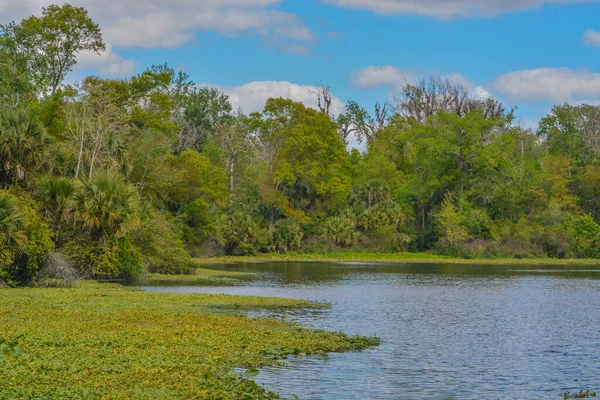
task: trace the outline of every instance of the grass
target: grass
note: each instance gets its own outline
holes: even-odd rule
[[[274,319],[253,319],[240,314],[240,310],[305,308],[324,306],[301,300],[211,295],[187,295],[144,292],[114,284],[83,282],[77,288],[59,289],[35,288],[0,289],[0,399],[254,399],[275,398],[276,394],[268,392],[248,378],[255,370],[243,377],[233,372],[233,368],[253,368],[274,364],[287,355],[318,355],[328,352],[359,350],[378,344],[378,339],[347,336],[341,333],[307,330],[290,323]]]
[[[463,259],[427,253],[379,253],[357,252],[333,252],[329,253],[309,253],[303,254],[299,253],[281,254],[274,253],[262,254],[255,256],[250,256],[236,257],[230,256],[210,258],[198,258],[199,264],[247,262],[272,261],[288,261],[361,262],[395,262],[454,264],[475,264],[498,265],[600,265],[600,260],[594,259],[552,259],[548,258],[532,259]]]
[[[250,273],[227,271],[218,271],[201,268],[195,269],[193,274],[187,275],[150,274],[142,278],[140,282],[142,284],[161,285],[180,285],[184,284],[199,285],[229,285],[240,281],[253,279],[257,274]]]

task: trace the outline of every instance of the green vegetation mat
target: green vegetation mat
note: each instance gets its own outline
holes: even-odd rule
[[[326,306],[301,300],[242,297],[219,295],[190,295],[149,293],[116,285],[85,282],[75,289],[0,289],[0,399],[252,399],[277,398],[276,394],[268,392],[248,378],[257,372],[252,369],[245,377],[233,372],[233,368],[253,368],[277,363],[287,355],[322,355],[327,352],[338,352],[364,349],[379,343],[377,338],[348,337],[344,334],[303,329],[293,324],[274,319],[253,319],[240,314],[239,310],[307,308]]]
[[[140,279],[141,283],[156,285],[161,284],[169,285],[174,284],[185,284],[200,285],[204,284],[217,285],[226,285],[245,280],[249,280],[255,277],[257,274],[231,271],[221,271],[202,268],[197,268],[190,274],[184,275],[150,274]]]
[[[332,252],[330,253],[293,253],[283,254],[271,253],[252,256],[228,256],[208,258],[198,258],[197,261],[202,265],[225,263],[270,261],[328,261],[351,262],[395,262],[428,263],[480,264],[497,265],[600,265],[600,259],[563,259],[541,258],[517,259],[513,258],[485,259],[465,259],[427,253],[413,253],[409,252],[397,253],[340,252]],[[217,274],[221,271],[213,271]]]

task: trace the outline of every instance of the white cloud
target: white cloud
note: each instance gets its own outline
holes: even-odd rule
[[[583,40],[586,45],[596,46],[600,46],[600,32],[599,32],[592,30],[587,30],[583,36]]]
[[[98,22],[103,30],[106,41],[115,46],[140,47],[154,48],[159,47],[168,48],[177,47],[193,40],[196,32],[203,31],[214,31],[228,35],[236,35],[242,33],[251,33],[262,37],[269,41],[315,41],[315,35],[298,16],[274,9],[282,0],[143,0],[72,0],[71,5],[85,7],[93,19]],[[30,0],[26,1],[0,0],[0,14],[3,20],[20,19],[32,14],[40,14],[42,7],[57,3],[53,0]]]
[[[69,4],[86,8],[91,18],[99,24],[102,30],[104,39],[112,48],[175,48],[194,41],[197,33],[204,31],[212,31],[228,36],[249,35],[262,38],[268,46],[276,50],[301,55],[309,54],[316,39],[315,33],[305,25],[302,19],[295,15],[277,10],[281,0],[91,0],[72,0]],[[33,14],[40,14],[43,7],[56,3],[56,0],[0,0],[0,23],[23,19]],[[128,73],[136,66],[133,60],[124,60],[111,49],[107,53],[95,58],[98,64],[91,63],[94,58],[90,55],[81,55],[80,59],[103,74],[118,76]]]
[[[78,55],[78,63],[76,67],[79,70],[95,69],[100,74],[104,76],[115,77],[127,77],[134,74],[137,61],[124,59],[112,51],[112,46],[108,45],[107,50],[99,55],[93,52],[83,52]]]
[[[240,86],[230,87],[223,87],[215,85],[207,85],[205,86],[216,87],[229,96],[231,104],[235,109],[240,108],[247,113],[263,110],[266,102],[269,98],[284,98],[303,103],[305,106],[317,109],[318,105],[316,94],[319,88],[309,85],[300,85],[284,81],[255,81]],[[344,103],[337,96],[333,95],[331,110],[333,114],[338,114],[344,111]]]
[[[408,69],[400,69],[389,65],[387,66],[371,66],[362,68],[353,72],[352,77],[353,83],[359,87],[365,89],[375,89],[380,87],[389,85],[399,90],[407,83],[413,83],[418,80],[418,76],[414,70]]]
[[[594,99],[600,97],[600,73],[595,73],[584,70],[576,70],[565,68],[541,68],[536,69],[513,72],[497,77],[492,85],[494,89],[503,94],[519,100],[531,102],[540,101],[552,101],[557,103],[585,99]]]
[[[491,97],[491,93],[484,88],[475,84],[461,75],[456,73],[448,74],[437,74],[432,71],[419,71],[414,69],[404,68],[404,69],[391,66],[368,66],[352,72],[352,82],[359,87],[365,89],[376,89],[385,86],[389,86],[392,92],[398,93],[402,91],[403,87],[407,84],[416,84],[422,79],[431,76],[438,76],[451,82],[459,84],[463,86],[471,92],[476,98],[485,99]]]
[[[341,7],[368,10],[380,14],[414,14],[428,16],[445,19],[460,17],[489,16],[501,14],[505,12],[523,10],[538,7],[551,3],[563,4],[570,3],[582,3],[594,1],[595,0],[489,0],[485,1],[479,0],[321,0],[322,2],[336,5]]]

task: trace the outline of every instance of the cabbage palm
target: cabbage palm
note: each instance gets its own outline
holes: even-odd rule
[[[49,176],[41,179],[39,186],[39,196],[45,212],[46,216],[52,220],[56,226],[55,228],[58,228],[69,205],[69,201],[75,192],[75,186],[73,181],[67,178]]]
[[[112,235],[116,238],[122,237],[128,232],[136,228],[139,224],[138,210],[139,206],[139,199],[136,189],[125,181],[121,175],[110,172],[97,172],[89,179],[80,181],[72,197],[68,202],[69,207],[67,211],[68,217],[92,233],[97,235],[98,239],[103,240]]]
[[[47,138],[44,127],[37,119],[33,118],[24,110],[15,110],[5,109],[0,111],[0,159],[4,161],[2,166],[4,178],[8,180],[14,179],[21,180],[25,179],[26,171],[39,166],[43,158],[43,147],[47,142]]]
[[[27,236],[24,229],[25,217],[19,208],[15,198],[5,192],[0,192],[0,265],[10,263],[14,257],[23,251],[27,243]]]

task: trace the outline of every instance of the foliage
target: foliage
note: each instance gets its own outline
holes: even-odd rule
[[[35,277],[43,264],[46,254],[53,249],[52,232],[45,221],[37,214],[35,202],[25,194],[21,192],[17,196],[6,191],[0,191],[0,280],[4,280],[10,284],[21,284],[31,282]]]
[[[355,223],[350,217],[346,216],[329,217],[322,225],[322,237],[324,240],[332,242],[339,246],[345,247],[349,247],[355,244],[358,237],[358,234],[356,230]]]
[[[138,213],[139,201],[136,189],[132,186],[126,183],[122,176],[109,172],[98,172],[89,179],[79,181],[75,191],[69,202],[68,218],[83,229],[89,232],[92,236],[101,239],[111,236],[118,238],[125,236],[129,232],[135,230],[139,224],[139,218]]]
[[[350,337],[341,333],[307,330],[281,320],[250,318],[239,314],[245,310],[288,309],[324,307],[304,300],[242,297],[221,295],[189,295],[149,293],[114,285],[89,282],[68,289],[13,289],[0,292],[0,354],[0,382],[11,382],[0,386],[0,398],[36,398],[53,399],[76,398],[144,398],[263,399],[278,397],[254,382],[233,372],[234,368],[256,368],[275,364],[288,355],[305,355],[360,350],[380,343],[376,338]]]
[[[448,194],[445,198],[437,215],[437,220],[438,226],[441,232],[440,247],[447,249],[451,249],[465,242],[469,237],[469,231],[463,226],[464,218],[461,214],[458,209],[453,203],[454,199],[452,194]]]
[[[563,393],[563,398],[566,399],[589,398],[594,398],[597,396],[596,392],[590,390],[586,390],[586,391],[581,390],[578,392],[572,393],[568,391]]]
[[[276,222],[271,232],[269,249],[281,253],[287,253],[291,251],[296,251],[301,247],[302,239],[304,235],[301,226],[291,219],[283,219]]]
[[[29,113],[23,110],[13,110],[0,108],[0,158],[2,162],[0,173],[0,182],[21,181],[25,179],[32,169],[39,167],[42,161],[44,146],[47,142],[44,126],[36,119],[30,116]]]
[[[256,219],[240,210],[235,210],[221,220],[219,228],[219,235],[223,243],[227,254],[238,255],[251,255],[256,254],[264,250],[268,246],[269,236],[267,229],[261,227]]]
[[[158,273],[185,274],[192,271],[195,265],[190,255],[185,249],[185,244],[182,239],[172,218],[156,210],[147,207],[144,213],[145,217],[142,221],[140,228],[132,234],[132,243],[140,250],[142,261],[149,272]]]
[[[100,29],[84,8],[67,5],[45,7],[33,16],[0,26],[0,188],[18,194],[17,205],[6,205],[2,268],[7,281],[7,267],[29,271],[11,284],[34,277],[44,252],[53,246],[84,276],[133,277],[145,272],[189,273],[194,265],[192,257],[203,255],[254,255],[267,252],[337,251],[350,248],[367,252],[431,251],[471,258],[600,257],[597,233],[600,222],[600,105],[555,105],[540,122],[537,132],[514,126],[514,114],[496,99],[475,99],[468,88],[440,77],[403,85],[397,99],[366,108],[351,99],[339,115],[333,115],[331,92],[321,83],[317,110],[284,98],[269,98],[262,112],[247,114],[234,109],[227,95],[218,89],[198,86],[188,75],[165,64],[156,64],[126,79],[86,76],[78,84],[64,85],[64,79],[82,53],[103,53],[106,49]],[[351,136],[367,146],[365,150],[347,149]]]

